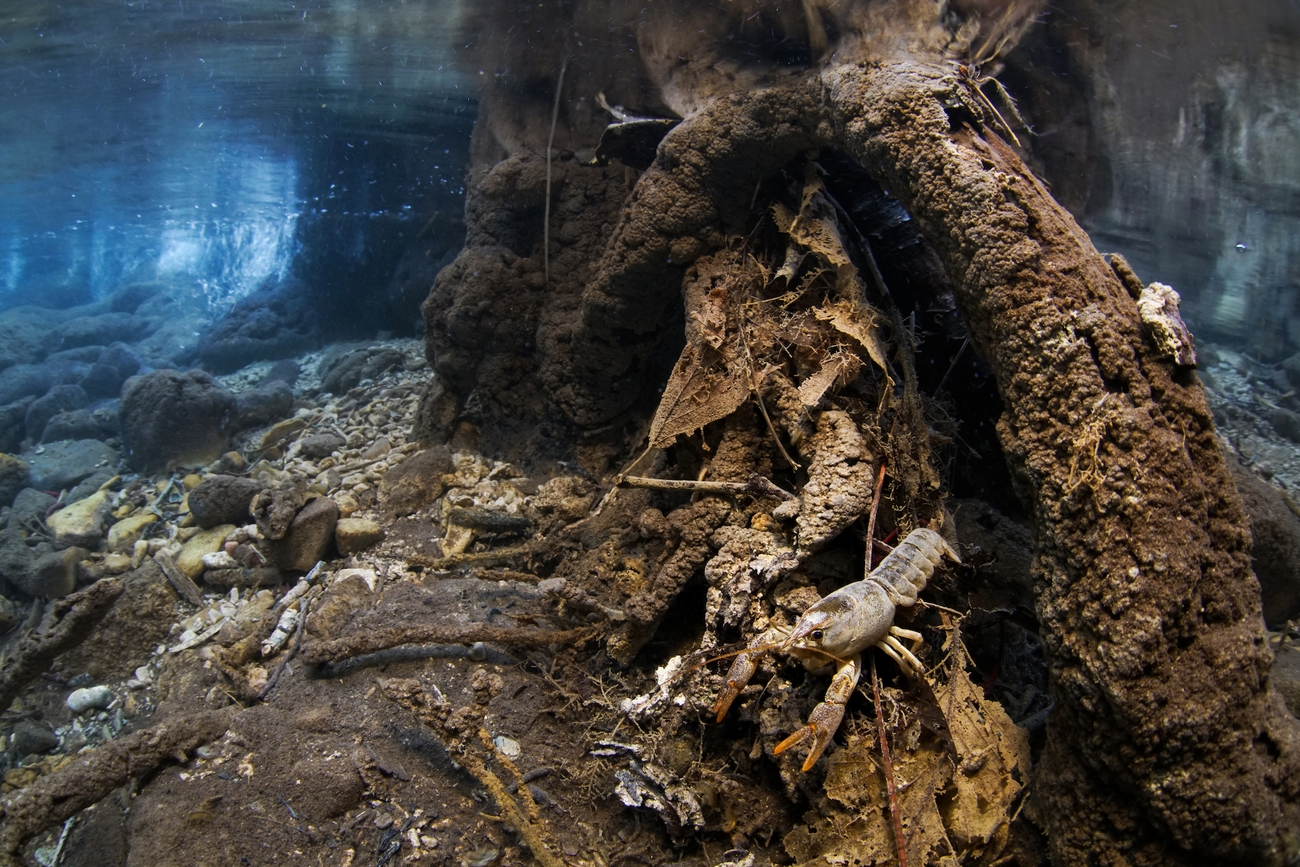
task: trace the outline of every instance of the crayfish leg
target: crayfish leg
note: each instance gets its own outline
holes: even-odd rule
[[[915,650],[919,647],[923,639],[922,635],[916,632],[891,625],[889,634],[875,645],[897,662],[904,673],[913,678],[920,676],[924,671],[924,666],[914,654]],[[911,649],[904,646],[898,639],[900,637],[912,641]]]
[[[808,724],[787,737],[773,749],[773,754],[777,755],[811,737],[813,743],[801,769],[805,773],[813,767],[833,738],[842,720],[847,702],[856,687],[861,671],[861,655],[856,655],[840,665],[822,702],[817,705],[809,716]]]

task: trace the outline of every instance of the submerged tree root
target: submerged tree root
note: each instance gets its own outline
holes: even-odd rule
[[[1258,585],[1250,569],[1247,524],[1218,445],[1203,391],[1192,372],[1161,356],[1142,328],[1135,301],[1086,236],[1012,151],[987,132],[981,136],[964,123],[961,87],[945,69],[898,62],[869,68],[842,67],[824,75],[837,126],[849,151],[881,178],[921,224],[951,273],[974,340],[994,369],[1006,409],[998,432],[1024,498],[1032,504],[1040,552],[1034,566],[1038,604],[1057,704],[1037,789],[1037,817],[1046,827],[1057,863],[1137,859],[1149,863],[1192,863],[1211,856],[1279,865],[1295,857],[1300,819],[1300,728],[1270,686]],[[1081,484],[1073,457],[1086,447],[1091,470]]]
[[[108,612],[125,589],[125,582],[122,578],[103,579],[82,590],[52,602],[46,612],[46,618],[58,618],[47,632],[34,631],[22,639],[15,650],[13,661],[0,674],[0,708],[7,708],[24,687],[48,668],[59,655],[77,646],[89,636],[93,628]]]
[[[844,150],[903,202],[945,264],[975,343],[993,369],[1006,410],[997,430],[1022,498],[1032,506],[1038,539],[1037,602],[1057,705],[1036,790],[1034,814],[1047,831],[1055,861],[1064,864],[1094,858],[1180,864],[1211,857],[1279,864],[1294,858],[1299,843],[1291,830],[1300,826],[1300,728],[1271,688],[1257,581],[1251,572],[1245,518],[1217,442],[1203,391],[1191,370],[1164,356],[1137,311],[1140,284],[1126,287],[1082,230],[1008,147],[981,125],[982,103],[951,66],[903,60],[839,66],[821,73],[822,89],[784,87],[782,116],[766,139],[770,146],[808,140]],[[647,301],[649,275],[638,271],[648,251],[675,264],[699,257],[710,227],[725,228],[735,189],[753,189],[769,169],[766,164],[738,165],[734,155],[769,118],[771,99],[749,96],[719,101],[668,135],[655,166],[643,176],[584,300],[575,346],[589,346],[658,319],[663,302]],[[610,394],[610,377],[579,367],[557,395],[580,424],[608,419],[581,396]],[[688,189],[693,198],[717,196],[713,208],[688,208],[699,220],[686,225],[671,207],[656,213],[646,205]],[[705,155],[692,150],[695,138],[717,129],[736,130]],[[688,332],[710,312],[692,301],[688,278]],[[675,276],[660,265],[653,286]],[[778,362],[760,356],[754,368]]]
[[[415,624],[408,626],[362,633],[331,640],[313,642],[303,647],[300,656],[308,664],[336,663],[355,656],[377,652],[404,645],[497,643],[509,646],[538,647],[579,644],[597,637],[602,631],[593,627],[554,631],[531,631],[514,628],[477,625],[454,627],[425,624]]]
[[[168,761],[183,760],[188,751],[222,736],[237,710],[231,707],[222,710],[172,717],[160,724],[102,745],[55,772],[39,779],[0,803],[0,861],[18,864],[16,853],[25,841],[53,824],[63,821],[97,802],[128,781],[146,776]]]

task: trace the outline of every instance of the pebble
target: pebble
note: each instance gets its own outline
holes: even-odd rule
[[[78,714],[91,710],[107,708],[114,698],[112,691],[105,685],[75,689],[67,698],[66,703],[71,710]]]
[[[366,518],[340,518],[335,528],[335,541],[340,552],[345,555],[356,553],[371,547],[384,537],[384,529],[376,522]]]
[[[518,758],[521,754],[521,745],[515,740],[503,735],[499,735],[493,738],[493,744],[500,753],[507,758],[512,760]]]

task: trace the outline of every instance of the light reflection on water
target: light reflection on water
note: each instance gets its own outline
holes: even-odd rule
[[[450,40],[459,4],[362,4],[335,0],[300,8],[280,3],[113,3],[85,0],[61,5],[30,3],[25,13],[0,24],[0,227],[0,309],[26,303],[61,307],[93,300],[134,279],[169,278],[199,286],[209,307],[219,312],[269,278],[284,278],[301,248],[299,215],[327,207],[362,224],[379,216],[423,222],[430,197],[459,190],[474,105],[454,64]],[[375,163],[367,182],[387,186],[383,191],[344,189],[338,171]],[[344,160],[338,156],[340,138],[351,149]]]

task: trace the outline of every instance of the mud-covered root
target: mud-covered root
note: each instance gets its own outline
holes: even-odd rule
[[[222,710],[175,716],[149,728],[103,744],[56,771],[37,780],[0,803],[0,859],[17,865],[17,853],[23,843],[36,834],[92,805],[129,780],[145,777],[167,762],[183,758],[190,751],[221,736],[227,729],[237,711],[235,707]]]
[[[541,867],[564,867],[561,851],[550,828],[543,819],[523,776],[515,765],[497,749],[487,731],[481,727],[481,711],[469,708],[455,709],[437,689],[427,690],[418,680],[393,678],[380,682],[392,701],[411,711],[443,741],[459,762],[483,785],[500,809],[502,817],[521,838]],[[511,794],[510,789],[489,766],[489,761],[499,765],[512,778],[518,798]]]
[[[14,651],[11,660],[0,673],[0,708],[6,708],[28,683],[37,677],[61,654],[77,646],[90,635],[94,627],[109,611],[125,589],[125,581],[121,577],[101,580],[84,589],[51,603],[45,615],[52,619],[54,625],[44,633],[33,632],[23,637]]]

